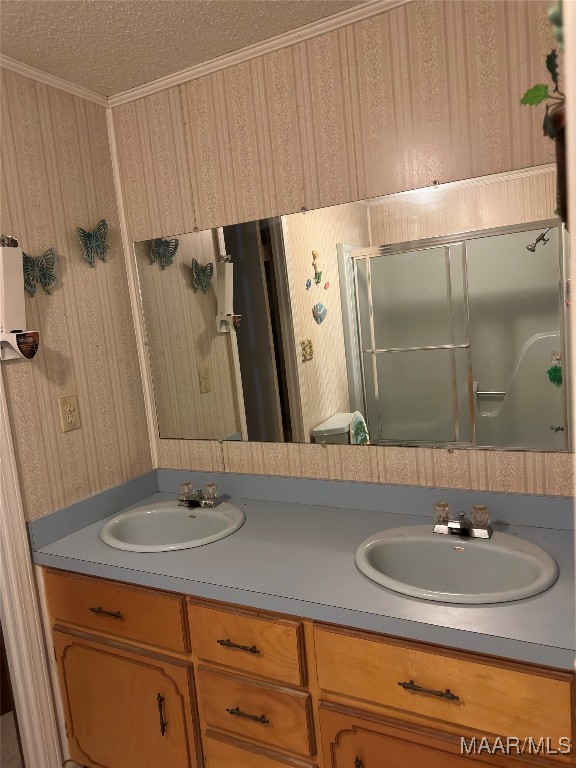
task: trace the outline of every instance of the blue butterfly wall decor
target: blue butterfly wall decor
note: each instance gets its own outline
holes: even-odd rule
[[[193,286],[196,291],[200,290],[205,294],[209,289],[214,272],[214,263],[209,263],[203,266],[198,263],[196,259],[192,259],[192,282]]]
[[[87,231],[79,227],[76,228],[76,233],[83,252],[83,256],[90,266],[94,266],[96,257],[105,262],[106,260],[106,254],[110,247],[106,244],[106,240],[108,229],[108,223],[103,219],[99,221],[94,230]]]
[[[157,238],[152,240],[150,255],[150,260],[152,264],[156,263],[158,261],[162,270],[171,265],[179,247],[179,239],[173,239]]]
[[[50,248],[44,253],[36,258],[23,253],[24,286],[26,291],[35,297],[37,282],[41,285],[46,293],[49,294],[56,281],[55,269],[57,256],[54,248]]]

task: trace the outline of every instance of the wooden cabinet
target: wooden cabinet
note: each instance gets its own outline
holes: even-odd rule
[[[207,726],[233,733],[241,738],[262,743],[302,755],[311,755],[315,753],[310,695],[306,693],[206,668],[201,666],[198,671],[198,683],[201,713]]]
[[[188,608],[195,657],[226,666],[255,675],[269,678],[298,686],[305,685],[305,666],[303,642],[303,623],[280,619],[272,619],[243,613],[239,610],[233,611],[214,608],[191,603]]]
[[[469,654],[436,650],[428,646],[360,633],[348,633],[336,628],[315,627],[315,636],[319,686],[324,690],[384,705],[389,708],[427,717],[488,734],[513,735],[521,738],[544,735],[554,742],[571,733],[571,674],[555,673],[527,665],[507,664],[500,660],[473,660]]]
[[[221,768],[220,764],[251,767],[260,764],[264,768],[288,765],[307,768],[312,765],[306,758],[314,760],[316,753],[312,696],[306,688],[307,672],[304,622],[254,611],[190,601],[188,606],[193,656],[197,660],[196,677],[205,756],[209,766]],[[234,746],[224,743],[231,738],[236,740]]]
[[[188,768],[195,765],[189,665],[158,656],[132,652],[59,631],[53,631],[53,642],[59,666],[61,688],[65,706],[67,731],[72,758],[81,764],[109,768]]]
[[[196,733],[196,714],[193,669],[187,654],[189,642],[185,601],[181,596],[100,579],[46,569],[43,574],[70,751],[73,760],[92,768],[200,768],[199,743]]]
[[[55,621],[73,625],[94,632],[141,643],[168,651],[182,653],[190,650],[184,599],[180,596],[164,592],[141,588],[97,578],[46,570],[45,578],[50,614]]]
[[[90,768],[421,768],[465,768],[474,764],[546,766],[576,765],[573,755],[547,755],[543,749],[521,757],[463,750],[461,741],[494,744],[497,737],[547,739],[551,749],[573,735],[574,677],[572,673],[361,631],[79,575],[46,570],[45,583],[71,756]]]
[[[222,734],[218,734],[208,731],[203,741],[206,768],[316,768],[312,763],[288,756],[257,745],[243,743],[239,745],[222,740]]]
[[[340,710],[338,708],[320,704],[320,717],[325,764],[327,768],[472,768],[470,759],[461,755],[459,741],[439,734],[419,732],[383,719],[370,719],[365,713]]]

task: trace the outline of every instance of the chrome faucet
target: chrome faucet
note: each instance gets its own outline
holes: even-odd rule
[[[180,485],[180,489],[177,497],[178,505],[190,507],[212,508],[217,506],[222,500],[219,498],[218,489],[215,483],[205,483],[203,490],[195,490],[194,486],[192,482],[185,482]]]
[[[434,505],[435,521],[433,532],[443,534],[451,534],[476,538],[482,538],[486,539],[491,538],[493,532],[490,523],[490,514],[488,509],[483,505],[474,505],[472,511],[472,520],[468,519],[463,511],[460,511],[457,518],[453,519],[451,507],[447,502],[439,502]]]
[[[449,520],[447,524],[448,530],[448,534],[453,534],[463,536],[471,536],[471,523],[462,510],[458,514],[458,518]]]

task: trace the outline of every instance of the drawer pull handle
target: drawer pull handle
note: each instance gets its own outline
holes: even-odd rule
[[[162,736],[164,736],[167,728],[167,723],[164,719],[164,713],[163,706],[165,699],[159,692],[157,695],[157,703],[159,712],[160,720],[160,731]]]
[[[354,768],[363,768],[363,764],[361,760],[357,757],[356,757],[354,761]]]
[[[227,708],[226,710],[229,714],[234,716],[246,718],[263,724],[269,724],[270,721],[263,715],[257,716],[242,712],[238,707],[236,707],[231,709]]]
[[[413,680],[408,681],[410,682],[398,682],[398,685],[407,690],[426,693],[453,701],[459,700],[459,696],[455,695],[448,688],[444,691],[439,691],[421,687],[415,684]]]
[[[233,642],[229,639],[224,640],[217,640],[218,644],[229,648],[233,648],[238,649],[254,654],[259,654],[260,652],[258,648],[254,645],[250,646],[240,645]]]
[[[98,606],[99,607],[90,607],[90,612],[100,615],[104,615],[112,618],[119,619],[123,618],[121,611],[108,611]]]

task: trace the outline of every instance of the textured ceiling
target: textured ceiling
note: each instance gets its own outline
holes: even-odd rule
[[[103,95],[109,96],[265,40],[362,3],[364,0],[0,0],[0,53]]]

